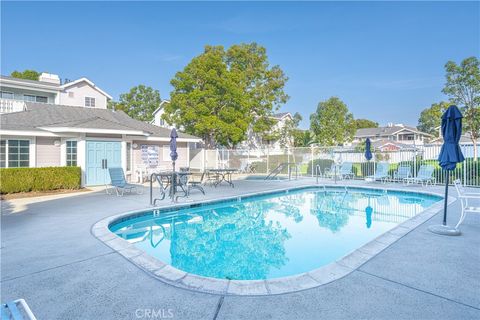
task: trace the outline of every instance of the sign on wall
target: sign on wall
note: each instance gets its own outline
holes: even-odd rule
[[[149,167],[157,167],[159,163],[159,147],[155,145],[141,145],[141,157],[144,164]]]

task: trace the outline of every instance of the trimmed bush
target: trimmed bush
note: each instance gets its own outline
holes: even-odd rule
[[[42,168],[0,168],[0,194],[36,191],[45,191],[61,189],[79,189],[81,186],[81,167],[46,167]]]

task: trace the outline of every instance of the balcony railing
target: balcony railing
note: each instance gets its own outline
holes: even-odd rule
[[[20,100],[4,99],[0,99],[0,114],[7,113],[23,111],[27,108],[26,107],[25,102]]]

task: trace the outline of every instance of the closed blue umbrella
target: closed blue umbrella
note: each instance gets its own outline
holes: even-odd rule
[[[369,138],[367,138],[365,142],[365,157],[368,161],[372,159],[371,146],[371,142]]]
[[[444,207],[443,228],[437,229],[441,231],[435,233],[457,235],[459,234],[458,230],[452,229],[448,227],[446,222],[447,218],[447,204],[448,200],[449,172],[455,169],[457,164],[464,161],[464,157],[460,148],[459,143],[462,132],[462,119],[463,117],[459,109],[455,105],[451,105],[442,116],[442,122],[441,129],[444,142],[441,149],[438,159],[440,166],[446,171]]]
[[[176,140],[178,137],[178,135],[175,128],[174,127],[171,131],[170,138],[170,151],[171,151],[170,155],[171,159],[173,162],[173,171],[175,171],[175,169],[174,164],[178,157],[177,148],[177,144]]]

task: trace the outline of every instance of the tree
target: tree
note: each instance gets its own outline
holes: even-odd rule
[[[371,120],[365,119],[355,119],[354,121],[356,130],[357,129],[368,128],[378,128],[379,124],[376,122]]]
[[[28,70],[28,69],[21,72],[16,70],[11,73],[11,76],[15,78],[31,80],[35,80],[38,81],[41,73],[34,70]]]
[[[353,117],[345,103],[341,101],[338,97],[331,97],[331,98],[318,104],[316,112],[310,116],[311,126],[311,130],[315,137],[315,142],[325,146],[330,146],[341,145],[352,140],[356,129]]]
[[[445,102],[433,103],[429,108],[424,109],[421,113],[418,122],[417,129],[423,132],[433,135],[437,137],[439,136],[439,132],[438,127],[441,126],[441,117],[442,115],[448,107],[449,103]]]
[[[477,144],[480,137],[480,67],[480,62],[477,57],[470,57],[465,59],[458,65],[452,61],[447,62],[445,66],[446,76],[446,84],[442,92],[449,96],[452,102],[460,106],[463,110],[463,117],[464,129],[469,134],[474,146],[474,159],[477,160]]]
[[[310,131],[308,130],[302,130],[298,129],[294,131],[294,146],[297,147],[306,147],[310,146],[313,142],[312,136]]]
[[[153,112],[159,107],[161,100],[159,91],[144,85],[138,85],[138,86],[131,88],[129,92],[120,95],[120,102],[113,102],[109,104],[109,108],[123,111],[133,118],[142,121],[151,121],[153,118]]]
[[[271,115],[281,104],[286,102],[288,97],[283,90],[287,78],[278,66],[269,66],[266,50],[255,43],[234,45],[226,50],[221,46],[206,46],[204,52],[195,58],[181,71],[177,73],[171,83],[174,89],[171,93],[171,103],[166,106],[163,118],[167,123],[182,126],[186,132],[203,138],[207,147],[214,147],[220,145],[231,147],[246,139],[249,126],[256,133],[260,134],[268,132],[272,125]]]

